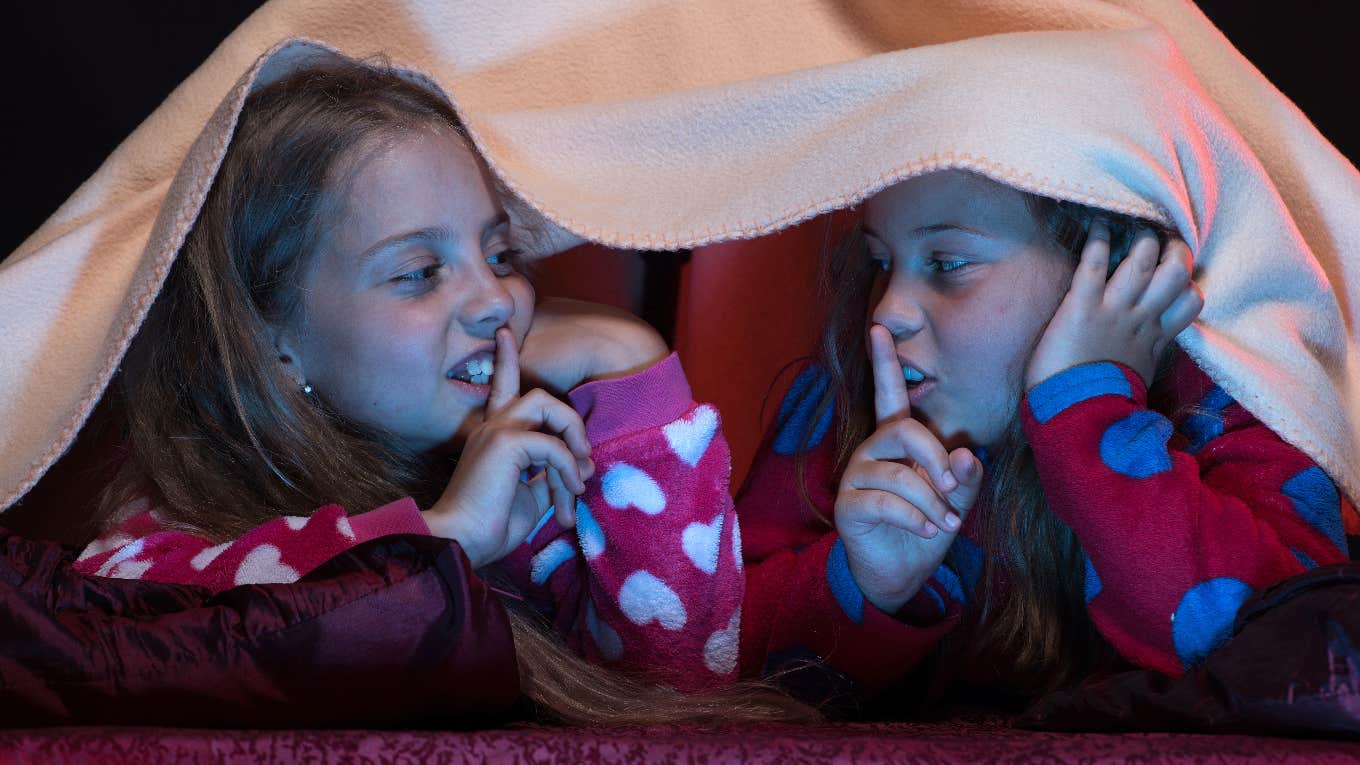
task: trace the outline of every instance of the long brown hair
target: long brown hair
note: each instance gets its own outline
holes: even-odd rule
[[[344,190],[343,176],[355,158],[420,130],[447,129],[467,140],[456,114],[444,99],[380,62],[336,62],[299,71],[252,94],[245,104],[228,151],[196,221],[140,331],[124,359],[114,390],[126,415],[127,455],[101,499],[98,517],[103,527],[116,524],[135,498],[149,498],[166,522],[218,539],[232,539],[264,521],[284,515],[306,515],[331,502],[350,508],[372,508],[408,495],[424,506],[442,490],[453,468],[449,461],[433,462],[398,447],[387,434],[363,427],[301,390],[282,370],[270,331],[298,314],[306,271]],[[522,690],[550,718],[577,723],[818,719],[816,712],[763,685],[743,684],[709,695],[687,695],[592,665],[567,650],[535,616],[508,600]]]
[[[1085,605],[1085,554],[1075,534],[1050,511],[1016,411],[1001,443],[989,450],[987,484],[978,504],[983,564],[976,591],[969,594],[961,626],[943,643],[941,668],[953,673],[962,668],[971,680],[1000,683],[1022,694],[1049,690],[1075,680],[1111,657],[1110,649],[1093,625]],[[853,452],[874,431],[872,373],[867,354],[865,324],[879,267],[870,257],[862,228],[856,226],[823,261],[821,286],[828,312],[816,359],[832,380],[802,438],[796,464],[800,494],[810,508],[805,457],[815,424],[827,408],[834,408],[838,425],[834,432],[835,477],[841,476]],[[1112,265],[1125,256],[1139,228],[1166,233],[1160,224],[1077,204],[1022,192],[1029,211],[1052,247],[1076,265],[1091,222],[1102,219],[1110,227]]]

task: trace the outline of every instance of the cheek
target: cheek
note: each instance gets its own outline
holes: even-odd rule
[[[439,349],[438,340],[442,336],[432,322],[418,314],[406,314],[367,310],[361,305],[351,304],[348,309],[333,315],[329,324],[314,338],[313,355],[330,377],[355,378],[351,380],[334,380],[332,384],[361,387],[363,382],[383,370],[404,369],[406,374],[413,372],[413,367],[426,363],[425,358]],[[319,321],[313,326],[322,326]]]
[[[534,316],[535,292],[532,286],[526,278],[517,274],[504,278],[503,283],[513,302],[514,312],[508,323],[515,336],[518,345],[522,346]]]

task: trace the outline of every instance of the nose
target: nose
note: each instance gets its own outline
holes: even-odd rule
[[[505,325],[514,312],[514,302],[512,296],[500,279],[488,268],[474,269],[475,275],[469,274],[468,291],[460,312],[460,320],[470,332],[479,336],[491,337],[496,329]]]
[[[888,329],[895,340],[905,339],[919,332],[926,325],[926,312],[923,304],[907,278],[901,278],[900,274],[894,273],[872,311],[872,320]]]

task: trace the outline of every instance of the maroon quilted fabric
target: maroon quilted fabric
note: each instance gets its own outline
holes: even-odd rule
[[[1360,762],[1360,743],[1278,739],[1261,737],[1172,734],[1069,734],[1020,731],[999,717],[926,724],[862,724],[815,727],[764,725],[707,730],[682,727],[599,729],[567,729],[539,726],[461,733],[377,731],[215,731],[119,728],[65,728],[0,732],[0,762],[179,763],[192,764],[331,763],[586,763],[683,763],[777,765],[808,763],[1022,763],[1028,765],[1063,763],[1169,765],[1284,763],[1327,765]]]
[[[1056,692],[1038,701],[1021,719],[1021,725],[1049,730],[1102,731],[1191,730],[1207,732],[1245,732],[1263,734],[1360,737],[1360,562],[1320,567],[1268,589],[1242,605],[1232,639],[1184,677],[1172,678],[1141,670],[1094,679],[1072,690]]]
[[[137,724],[222,727],[379,726],[430,724],[448,728],[499,721],[520,695],[505,608],[471,572],[462,550],[450,542],[424,537],[388,537],[369,542],[335,558],[296,584],[239,587],[214,596],[206,589],[82,576],[71,571],[72,549],[28,541],[0,529],[0,719],[8,727],[71,724]]]

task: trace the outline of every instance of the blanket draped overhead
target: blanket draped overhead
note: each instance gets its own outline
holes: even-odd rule
[[[251,16],[142,124],[45,224],[0,265],[0,509],[17,502],[69,446],[107,385],[193,221],[228,143],[240,105],[250,89],[313,56],[384,54],[393,64],[420,72],[452,99],[493,171],[543,218],[581,237],[616,246],[669,249],[761,235],[860,200],[897,180],[936,169],[965,167],[1023,189],[1157,219],[1178,229],[1195,251],[1207,306],[1180,342],[1228,393],[1323,466],[1353,498],[1360,492],[1360,372],[1354,331],[1360,264],[1360,174],[1185,0],[483,0],[443,1],[275,0]]]

